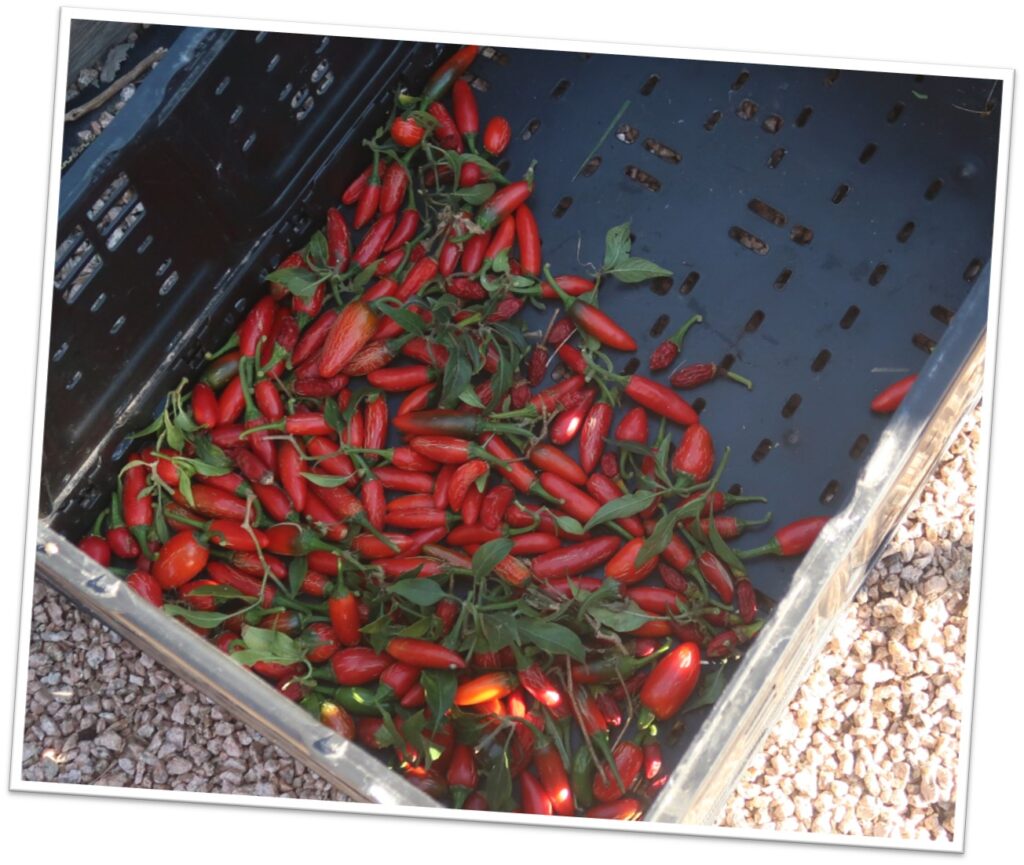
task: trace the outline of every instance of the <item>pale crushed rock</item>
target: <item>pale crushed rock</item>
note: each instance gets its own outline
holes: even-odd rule
[[[317,799],[345,800],[342,794],[245,725],[231,718],[200,694],[46,586],[38,583],[35,589],[27,693],[26,730],[22,754],[23,778],[36,781]]]
[[[723,817],[725,826],[906,838],[943,839],[952,838],[966,625],[965,620],[973,527],[975,458],[979,439],[979,414],[970,416],[922,494],[920,503],[894,535],[889,550],[866,581],[814,669],[740,781]],[[23,774],[28,780],[338,800],[346,797],[278,749],[47,587],[36,585],[32,627]]]
[[[980,410],[975,410],[967,419],[922,492],[919,502],[896,532],[885,555],[866,580],[808,678],[743,775],[724,811],[722,826],[925,840],[953,840],[957,774],[975,494],[975,463],[980,435]]]

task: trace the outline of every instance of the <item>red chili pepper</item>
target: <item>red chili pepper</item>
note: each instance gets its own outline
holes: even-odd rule
[[[500,156],[507,147],[511,139],[511,127],[507,119],[499,115],[490,119],[485,128],[482,141],[484,149],[493,156]]]
[[[490,242],[485,252],[484,261],[484,266],[488,268],[500,252],[511,249],[515,239],[516,228],[514,215],[509,215],[499,222],[495,229]]]
[[[363,685],[376,680],[393,662],[385,655],[378,654],[368,647],[360,646],[355,646],[348,648],[342,649],[335,653],[331,659],[331,664],[337,684],[348,686]]]
[[[447,60],[437,68],[428,81],[421,98],[421,102],[425,104],[436,101],[443,97],[459,78],[465,73],[479,52],[479,46],[468,45],[462,47]]]
[[[647,577],[657,565],[657,557],[652,558],[639,567],[635,563],[637,557],[644,542],[644,538],[638,537],[627,542],[605,565],[604,570],[606,577],[616,580],[621,583],[628,585],[639,582]]]
[[[460,78],[453,83],[452,92],[454,115],[458,130],[467,139],[472,150],[474,139],[479,130],[479,117],[476,99],[469,84]]]
[[[432,102],[426,111],[438,121],[434,129],[433,134],[443,148],[461,153],[464,149],[461,135],[454,119],[442,102]]]
[[[481,522],[486,529],[496,530],[500,527],[505,513],[515,496],[515,491],[513,487],[507,484],[498,484],[490,489],[484,498],[481,510]]]
[[[555,283],[562,292],[571,297],[578,297],[594,290],[594,281],[586,278],[573,275],[555,276]],[[558,344],[570,336],[573,328],[572,321],[563,318],[559,323],[561,329],[557,331],[553,330],[549,336],[549,343]],[[542,282],[540,296],[546,299],[556,299],[560,296],[554,287],[548,282]]]
[[[694,423],[688,427],[683,435],[681,442],[672,459],[672,466],[675,471],[690,475],[696,483],[702,483],[709,478],[714,468],[715,454],[712,438],[708,429],[699,423]]]
[[[373,224],[363,237],[353,256],[353,262],[361,268],[365,268],[369,264],[381,256],[384,245],[391,234],[397,221],[397,217],[394,213],[381,215]]]
[[[462,743],[456,743],[453,747],[451,760],[446,773],[446,778],[455,808],[461,808],[464,804],[468,805],[469,796],[476,788],[478,781],[478,776],[472,748]]]
[[[461,465],[452,476],[448,489],[448,498],[449,506],[455,511],[461,510],[468,492],[476,480],[488,472],[488,464],[481,459],[471,459]]]
[[[371,162],[351,183],[344,192],[341,199],[344,204],[349,205],[355,204],[359,199],[363,191],[368,183],[373,172],[374,167]]]
[[[232,520],[240,522],[245,519],[247,511],[246,501],[228,492],[206,484],[193,484],[191,491],[195,511],[208,517]],[[179,504],[185,506],[190,504],[179,491],[174,493],[174,500]]]
[[[454,705],[462,707],[467,706],[473,706],[489,700],[503,698],[513,691],[518,683],[515,676],[509,673],[501,672],[489,672],[469,680],[459,685],[456,691],[454,699]]]
[[[734,585],[732,576],[729,570],[721,560],[709,550],[703,552],[697,559],[697,566],[701,574],[708,583],[722,599],[726,604],[731,604],[734,596]]]
[[[418,639],[397,637],[391,639],[387,645],[385,651],[389,655],[397,660],[415,667],[452,670],[466,668],[466,662],[460,655],[436,643]]]
[[[530,197],[532,190],[532,180],[522,180],[513,182],[498,191],[486,201],[477,214],[475,221],[482,230],[489,230],[506,217],[513,213]],[[485,148],[486,146],[486,132],[485,134]]]
[[[593,474],[587,479],[586,486],[587,491],[602,505],[622,497],[625,492],[604,474]],[[619,517],[616,522],[624,528],[633,536],[641,536],[645,533],[642,522],[635,516]]]
[[[639,819],[643,814],[643,809],[638,799],[627,797],[613,802],[599,804],[590,808],[585,812],[584,816],[591,818],[623,820],[631,821]]]
[[[301,453],[292,441],[284,441],[279,444],[277,452],[277,470],[281,484],[289,496],[296,510],[301,512],[305,506],[308,484],[306,479],[302,474],[306,469]]]
[[[871,401],[871,410],[876,413],[887,414],[895,412],[916,380],[918,375],[914,374],[901,379],[879,392]]]
[[[155,606],[163,607],[163,591],[160,584],[152,574],[142,570],[134,570],[126,579],[127,584],[138,594]]]
[[[210,560],[206,566],[209,575],[216,583],[236,589],[247,596],[261,599],[261,605],[265,608],[270,608],[276,596],[276,589],[270,585],[263,586],[261,580],[250,576],[218,561]]]
[[[603,777],[599,773],[595,776],[592,787],[592,793],[597,800],[604,803],[613,802],[632,789],[640,776],[644,761],[643,749],[633,742],[625,741],[617,745],[613,752],[613,758],[618,775],[622,782],[620,786],[613,773],[609,772]]]
[[[609,316],[595,306],[579,299],[570,297],[566,308],[567,314],[579,329],[590,335],[603,344],[622,351],[635,351],[638,346],[630,334],[621,327]]]
[[[622,544],[621,538],[610,535],[604,535],[534,557],[532,564],[533,573],[538,579],[547,580],[581,574],[605,562],[612,557]]]
[[[351,254],[351,236],[346,222],[339,210],[329,207],[326,219],[326,238],[328,250],[328,264],[343,273],[348,267]]]
[[[564,478],[549,471],[543,471],[540,476],[540,482],[544,490],[554,497],[563,501],[563,509],[582,523],[586,523],[600,508],[600,503],[588,494],[564,479]]]
[[[418,121],[411,117],[397,117],[392,123],[390,130],[392,139],[402,148],[413,148],[422,141],[425,131]]]
[[[212,388],[207,383],[199,382],[192,391],[192,414],[197,425],[206,428],[212,428],[218,424],[219,418],[217,399]]]
[[[400,248],[413,239],[420,224],[420,217],[418,211],[413,208],[408,208],[403,211],[386,243],[382,249],[382,253],[390,253]],[[368,291],[363,299],[369,300],[373,299]]]
[[[515,210],[516,232],[519,246],[520,262],[523,273],[529,276],[539,276],[542,266],[541,238],[535,217],[527,205],[523,204]]]
[[[631,586],[626,592],[626,596],[635,603],[643,610],[654,615],[669,615],[676,614],[687,605],[685,596],[672,588],[667,588],[656,586]]]
[[[681,368],[672,374],[670,378],[670,383],[673,387],[681,389],[692,389],[708,382],[718,377],[726,377],[744,385],[749,390],[754,386],[750,380],[714,363],[696,363]]]
[[[668,388],[641,375],[633,374],[629,378],[623,392],[636,402],[654,413],[684,425],[690,425],[698,422],[698,415],[689,404]]]
[[[563,479],[569,483],[577,486],[584,485],[587,481],[587,474],[576,462],[557,447],[544,443],[539,443],[530,450],[528,457],[529,461],[542,471],[552,473]]]
[[[347,740],[355,740],[356,732],[356,724],[350,713],[345,709],[332,702],[326,701],[321,703],[319,716],[320,722]]]
[[[404,164],[400,161],[396,161],[389,164],[383,173],[379,206],[379,212],[386,215],[397,212],[405,196],[408,183],[408,173]]]
[[[700,673],[700,649],[695,643],[684,643],[666,654],[650,672],[640,692],[640,703],[658,720],[664,721],[678,713],[695,689]]]
[[[468,489],[463,499],[462,506],[459,511],[463,524],[467,526],[475,526],[479,518],[480,511],[482,506],[483,493],[477,485],[473,484]],[[458,471],[452,479],[454,480],[458,475]]]
[[[260,299],[247,315],[239,329],[239,344],[242,355],[248,357],[255,355],[260,339],[268,339],[270,336],[276,310],[276,302],[272,296],[268,295]]]
[[[613,418],[613,409],[609,403],[602,401],[597,401],[588,413],[583,423],[580,436],[580,463],[582,468],[588,475],[593,473],[600,461],[604,450],[605,439],[610,429]]]
[[[541,784],[551,804],[554,813],[563,816],[574,816],[574,805],[571,786],[568,775],[557,750],[551,744],[535,750],[534,762]]]
[[[649,368],[652,372],[661,370],[672,364],[680,352],[685,335],[693,325],[702,321],[702,316],[696,315],[691,318],[672,336],[657,346],[652,353],[649,360]]]
[[[338,374],[353,357],[369,342],[378,326],[378,317],[365,303],[357,300],[349,303],[335,320],[326,338],[320,358],[318,369],[321,377],[329,378]]]
[[[355,646],[361,641],[360,626],[358,611],[358,603],[355,595],[345,589],[338,589],[327,602],[328,615],[335,635],[342,645]]]
[[[522,813],[540,815],[551,816],[553,812],[553,805],[548,795],[536,777],[530,771],[523,771],[519,777],[520,783]]]
[[[825,525],[829,521],[829,517],[820,516],[807,518],[796,521],[778,529],[774,534],[771,540],[763,546],[750,550],[739,551],[738,554],[743,558],[767,555],[784,556],[802,555],[811,547]]]
[[[614,436],[617,441],[632,442],[647,445],[649,435],[647,414],[642,407],[637,406],[629,410],[623,417],[616,428]]]
[[[372,167],[372,172],[367,181],[363,186],[359,196],[353,221],[354,229],[359,230],[368,223],[378,213],[381,191],[381,166],[375,162]]]

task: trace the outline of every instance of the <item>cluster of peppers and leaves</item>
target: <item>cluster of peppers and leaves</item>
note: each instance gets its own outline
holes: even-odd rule
[[[608,231],[602,265],[586,276],[554,276],[543,261],[540,235],[529,205],[535,169],[511,181],[494,164],[511,139],[504,117],[481,126],[475,96],[463,77],[478,49],[467,45],[439,68],[420,97],[398,92],[389,122],[367,143],[369,165],[345,191],[320,232],[267,276],[267,290],[190,391],[183,380],[122,468],[114,497],[80,547],[122,575],[136,591],[212,641],[339,733],[377,752],[421,789],[455,807],[636,820],[668,776],[660,748],[677,733],[684,713],[713,702],[723,683],[722,670],[763,625],[746,562],[763,555],[800,555],[812,544],[825,519],[812,517],[779,529],[767,545],[740,552],[730,544],[749,527],[764,524],[725,514],[734,505],[765,500],[727,494],[718,488],[727,460],[679,390],[738,375],[705,363],[682,366],[663,384],[646,375],[616,373],[613,353],[636,350],[634,339],[598,306],[602,295],[670,272],[632,254],[628,224]],[[652,373],[672,367],[695,317],[652,354]],[[545,334],[527,332],[518,314],[527,303],[556,313]],[[564,450],[579,442],[578,461]]]

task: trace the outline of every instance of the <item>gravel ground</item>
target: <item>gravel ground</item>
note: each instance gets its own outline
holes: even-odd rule
[[[722,825],[886,837],[952,839],[974,502],[974,468],[980,432],[978,412],[969,418],[878,566],[873,570],[815,668],[741,780],[727,808]],[[345,798],[254,731],[226,715],[197,692],[46,587],[37,584],[32,623],[23,775],[27,780],[322,799]]]

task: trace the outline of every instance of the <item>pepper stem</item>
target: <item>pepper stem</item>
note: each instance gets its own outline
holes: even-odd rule
[[[749,390],[753,390],[753,385],[751,380],[745,377],[733,372],[730,370],[723,371],[724,376],[745,386]]]
[[[700,314],[696,314],[681,326],[681,327],[668,341],[676,346],[677,349],[681,350],[683,341],[687,333],[694,325],[702,322],[703,318]]]

